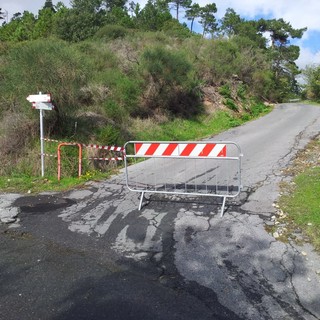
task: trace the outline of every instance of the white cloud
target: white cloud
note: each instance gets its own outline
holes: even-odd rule
[[[301,47],[300,48],[300,56],[298,60],[296,61],[297,65],[301,68],[305,68],[308,65],[320,65],[320,51],[315,52],[315,53],[310,50],[309,48]]]

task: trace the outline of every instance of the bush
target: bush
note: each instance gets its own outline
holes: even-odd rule
[[[21,113],[13,112],[6,112],[4,115],[0,124],[0,130],[1,134],[0,143],[0,154],[4,155],[23,154],[23,152],[29,145],[32,140],[38,135],[39,129],[39,124],[34,120],[30,119],[25,115]]]
[[[237,89],[237,96],[243,100],[247,99],[246,98],[246,96],[248,89],[246,85],[240,84]]]
[[[208,79],[205,79],[210,83],[214,83],[218,84],[229,79],[231,79],[233,74],[238,74],[239,67],[238,59],[240,54],[239,49],[237,45],[231,41],[225,40],[216,40],[208,43],[205,49],[204,54],[207,60],[202,60],[202,66],[199,67],[202,69],[204,68],[210,71],[207,74]]]
[[[238,112],[239,110],[238,106],[235,103],[232,99],[228,98],[224,100],[224,104],[230,109],[233,111],[234,111]]]
[[[186,25],[183,25],[179,23],[176,19],[172,19],[174,20],[169,20],[165,22],[162,28],[162,30],[169,36],[184,39],[190,37],[192,34]]]
[[[26,115],[12,111],[4,114],[0,126],[0,163],[1,161],[0,175],[5,175],[13,171],[22,166],[18,164],[29,162],[30,168],[29,174],[35,171],[34,160],[34,156],[30,161],[28,154],[30,154],[30,149],[32,149],[32,143],[38,135],[39,129],[39,125],[37,121],[28,118]],[[39,158],[39,151],[36,156]]]
[[[251,90],[254,95],[260,98],[273,101],[276,101],[276,91],[273,73],[269,70],[256,70],[253,74],[252,79],[252,83]]]
[[[92,37],[98,30],[102,26],[104,17],[101,13],[89,12],[85,10],[80,11],[71,9],[65,11],[57,16],[56,17],[54,25],[54,32],[60,39],[71,42],[77,42],[85,40]]]
[[[146,84],[146,89],[148,98],[146,101],[147,107],[153,110],[161,109],[165,112],[169,112],[178,115],[186,116],[187,115],[191,116],[199,111],[195,110],[199,105],[200,96],[197,80],[191,77],[192,73],[192,66],[185,56],[182,52],[175,52],[159,47],[145,50],[142,55],[142,65],[141,67]]]
[[[251,105],[250,111],[253,117],[256,117],[268,111],[269,109],[269,107],[264,104],[259,102],[256,102]]]
[[[106,25],[104,26],[98,30],[94,37],[96,39],[106,40],[106,41],[110,40],[114,40],[119,38],[123,38],[128,34],[128,30],[125,27],[117,25]]]
[[[105,145],[121,145],[125,142],[122,140],[120,129],[118,128],[114,125],[108,124],[103,129],[102,127],[97,135],[99,142]]]
[[[230,98],[230,99],[232,98],[231,94],[231,90],[229,85],[227,84],[224,85],[219,88],[219,93],[226,98]]]
[[[139,97],[141,93],[140,83],[139,79],[126,76],[117,69],[107,70],[99,75],[99,78],[94,80],[98,82],[106,88],[108,88],[108,92],[107,99],[102,103],[106,108],[108,116],[111,116],[111,119],[121,122],[125,121],[126,117],[129,115],[136,113],[139,107],[138,105]],[[114,110],[110,114],[109,110]]]
[[[168,87],[172,85],[180,85],[184,82],[187,77],[188,73],[191,69],[191,65],[181,54],[167,50],[161,47],[157,47],[152,49],[146,49],[142,55],[143,65],[145,69],[151,76],[154,81],[159,87]]]

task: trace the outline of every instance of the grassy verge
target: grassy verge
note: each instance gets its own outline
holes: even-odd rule
[[[101,180],[107,178],[111,173],[92,172],[88,172],[79,178],[77,177],[66,177],[58,181],[57,177],[39,177],[23,175],[22,176],[0,177],[0,190],[5,192],[32,193],[37,193],[45,191],[64,191],[80,187],[89,181],[96,180]]]
[[[199,140],[207,137],[211,137],[219,133],[242,124],[248,121],[271,111],[271,108],[264,107],[266,108],[262,110],[255,116],[250,116],[246,114],[241,117],[234,117],[230,115],[230,113],[223,111],[219,111],[210,116],[203,116],[192,119],[184,119],[178,118],[172,121],[161,124],[162,125],[157,124],[151,120],[139,120],[134,126],[134,134],[137,140],[148,141],[173,141],[171,140],[184,141]]]
[[[228,111],[219,111],[211,115],[205,115],[190,119],[183,119],[179,118],[160,124],[151,119],[137,120],[134,121],[132,132],[135,140],[166,141],[185,141],[198,140],[210,137],[233,127],[238,126],[248,121],[271,111],[272,108],[261,105],[257,105],[257,110],[253,110],[252,114],[237,115],[233,116]],[[0,190],[4,192],[22,192],[37,193],[43,191],[61,191],[79,187],[89,180],[100,180],[104,179],[117,169],[111,169],[105,172],[95,171],[87,171],[83,168],[84,175],[80,178],[70,176],[65,176],[58,182],[56,172],[56,159],[54,163],[46,167],[46,174],[45,178],[38,177],[25,174],[13,174],[10,176],[4,176],[0,177]],[[48,144],[48,153],[55,153],[56,149],[50,149]],[[67,169],[62,171],[67,174]]]
[[[294,231],[298,227],[307,238],[303,238],[311,241],[317,250],[320,250],[320,156],[320,139],[316,139],[309,144],[305,150],[298,155],[292,167],[287,169],[287,174],[294,176],[293,180],[289,183],[282,184],[283,194],[279,201],[279,205],[286,217],[285,221],[287,225],[288,235],[289,238],[293,229]]]

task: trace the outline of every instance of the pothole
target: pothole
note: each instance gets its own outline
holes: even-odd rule
[[[74,204],[75,204],[75,201],[70,199],[62,198],[52,195],[39,195],[35,196],[28,196],[19,198],[11,205],[20,208],[21,212],[28,213],[44,213],[62,208],[65,208]]]

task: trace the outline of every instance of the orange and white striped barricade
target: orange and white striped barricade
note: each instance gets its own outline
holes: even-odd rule
[[[213,141],[204,141],[190,142],[172,141],[168,142],[162,141],[129,141],[124,145],[125,159],[125,170],[126,184],[129,190],[141,193],[139,208],[141,210],[143,198],[145,193],[157,193],[202,196],[210,196],[222,198],[221,217],[224,214],[226,199],[238,196],[242,189],[241,180],[241,161],[242,155],[240,147],[235,142]],[[128,166],[134,162],[135,166]]]

